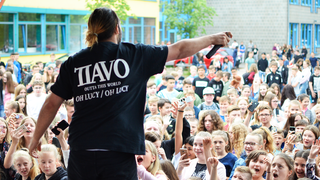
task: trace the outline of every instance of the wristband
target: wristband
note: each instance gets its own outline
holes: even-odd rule
[[[178,112],[185,112],[182,110],[178,110]]]

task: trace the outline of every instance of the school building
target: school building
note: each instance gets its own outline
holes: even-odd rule
[[[278,43],[282,46],[284,44],[289,44],[293,45],[293,49],[297,44],[300,50],[304,44],[307,48],[310,55],[310,52],[320,53],[320,0],[270,0],[266,1],[260,0],[226,0],[222,1],[212,0],[207,0],[208,5],[214,7],[218,16],[214,16],[214,26],[206,27],[207,33],[214,33],[224,31],[232,31],[234,38],[239,44],[242,40],[247,47],[251,39],[258,48],[261,55],[262,52],[271,53],[274,43]]]
[[[49,54],[53,53],[57,54],[56,58],[66,54],[70,55],[86,47],[84,34],[87,28],[87,23],[84,19],[84,16],[90,13],[86,7],[86,0],[34,0],[30,1],[20,0],[6,0],[3,5],[0,11],[0,54],[2,61],[6,61],[11,52],[18,52],[20,55],[19,61],[23,63],[33,63],[37,61],[41,61],[45,62],[50,61]],[[129,17],[121,23],[122,31],[122,41],[134,43],[156,44],[162,41],[166,42],[170,41],[172,42],[176,41],[176,33],[165,27],[163,18],[160,12],[160,0],[126,0],[130,7],[129,15],[134,13],[135,17]]]

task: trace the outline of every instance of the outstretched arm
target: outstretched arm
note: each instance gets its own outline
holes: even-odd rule
[[[36,156],[33,151],[36,150],[37,147],[40,139],[49,126],[53,120],[60,106],[64,100],[64,99],[58,96],[53,93],[51,93],[46,100],[41,109],[38,120],[36,126],[35,132],[29,147],[29,151],[31,155]]]
[[[185,39],[168,46],[168,54],[167,61],[169,61],[183,58],[188,57],[196,53],[202,49],[207,47],[211,45],[218,45],[227,46],[228,42],[230,41],[229,37],[232,38],[232,34],[229,32],[222,32],[216,34],[204,36],[202,37],[190,39]]]

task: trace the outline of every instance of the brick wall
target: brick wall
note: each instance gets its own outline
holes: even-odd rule
[[[288,42],[288,27],[287,22],[288,13],[287,9],[288,5],[288,0],[271,0],[267,1],[255,0],[207,0],[207,5],[214,7],[217,14],[214,18],[214,25],[205,27],[208,34],[224,31],[232,31],[234,38],[239,44],[242,40],[247,47],[249,40],[252,40],[254,44],[256,44],[259,50],[259,54],[263,52],[270,53],[275,42],[279,43],[282,45]]]

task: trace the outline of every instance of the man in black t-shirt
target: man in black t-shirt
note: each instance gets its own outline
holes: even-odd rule
[[[268,60],[266,58],[266,53],[262,53],[261,55],[261,59],[257,61],[259,62],[257,64],[259,72],[259,77],[262,79],[264,79],[266,74],[265,73],[266,68],[268,68]]]
[[[209,82],[209,80],[206,76],[205,78],[205,67],[203,66],[199,66],[198,69],[198,77],[194,78],[193,82],[192,83],[193,89],[198,96],[202,99],[203,97],[203,89],[207,87]]]
[[[222,95],[223,88],[224,86],[222,81],[221,80],[223,76],[223,72],[221,71],[219,71],[216,73],[216,77],[211,80],[208,85],[208,87],[212,87],[214,89],[215,93],[214,101],[215,103],[219,103],[219,100]]]
[[[69,137],[70,153],[68,165],[68,180],[120,179],[137,179],[137,167],[135,155],[145,154],[145,146],[143,124],[143,116],[146,94],[146,83],[150,77],[157,73],[161,73],[166,62],[187,57],[212,44],[226,46],[229,41],[228,35],[232,37],[232,33],[221,33],[193,39],[183,40],[168,46],[152,46],[140,44],[122,43],[120,21],[113,10],[106,8],[97,8],[91,14],[88,21],[88,30],[86,36],[88,48],[84,49],[72,56],[66,61],[61,66],[59,75],[55,83],[51,88],[52,93],[47,98],[41,110],[33,137],[28,150],[32,156],[37,157],[36,151],[40,139],[54,118],[62,102],[66,99],[74,98],[74,106],[75,110],[69,130]]]
[[[296,63],[299,59],[303,59],[303,58],[300,54],[299,50],[296,50],[294,54],[293,61],[294,64],[296,64]]]

